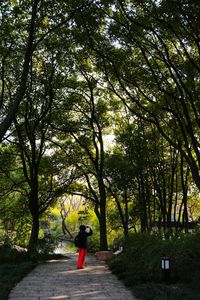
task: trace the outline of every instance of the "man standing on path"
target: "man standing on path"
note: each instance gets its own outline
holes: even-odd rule
[[[80,230],[76,238],[78,241],[78,252],[79,252],[77,264],[77,269],[82,269],[84,268],[84,264],[87,252],[87,237],[92,235],[92,229],[88,226],[82,225],[81,224],[79,228]]]

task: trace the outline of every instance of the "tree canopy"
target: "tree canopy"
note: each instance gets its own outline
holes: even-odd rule
[[[199,68],[200,64],[199,15],[200,4],[198,0],[142,1],[94,1],[65,1],[47,2],[39,0],[11,1],[5,0],[1,6],[1,40],[0,53],[1,59],[0,138],[1,142],[0,159],[1,184],[0,189],[0,221],[2,232],[15,231],[24,223],[28,222],[26,243],[31,253],[36,251],[41,219],[47,210],[63,195],[80,195],[94,211],[99,224],[100,236],[100,250],[106,250],[110,241],[106,233],[120,229],[126,238],[131,230],[151,231],[155,227],[169,234],[181,227],[188,231],[190,221],[198,220],[199,214],[198,207],[200,184],[200,129]],[[62,205],[62,219],[65,208]],[[13,214],[17,220],[12,222]]]

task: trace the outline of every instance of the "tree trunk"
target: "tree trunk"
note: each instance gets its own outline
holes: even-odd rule
[[[37,254],[38,233],[39,235],[39,215],[36,213],[32,215],[32,227],[31,234],[28,247],[28,251],[32,258],[33,257]]]
[[[106,219],[106,205],[105,201],[101,201],[100,206],[100,250],[102,250],[103,251],[108,249],[107,240]]]
[[[140,180],[141,182],[139,184],[139,195],[140,211],[140,220],[141,228],[141,232],[145,232],[147,228],[147,218],[146,203],[146,199],[144,189],[144,185],[143,176],[141,176]]]
[[[122,225],[125,238],[128,237],[128,216],[129,218],[128,211],[128,204],[126,192],[126,188],[124,194],[125,209],[125,213],[123,215],[123,211],[121,205],[121,204],[118,198],[115,194],[111,192],[114,199],[116,203],[119,214],[119,215]]]
[[[187,167],[185,176],[185,180],[184,177],[184,159],[182,154],[181,156],[181,181],[183,193],[183,200],[182,198],[183,207],[182,222],[185,229],[185,232],[188,232],[188,215],[187,202],[188,184],[189,167]]]
[[[107,234],[106,209],[106,195],[105,186],[103,182],[103,178],[100,178],[98,182],[99,186],[100,198],[100,250],[106,250],[108,249],[107,240]]]
[[[29,207],[32,218],[32,227],[31,234],[28,247],[28,251],[30,254],[31,255],[35,256],[37,253],[37,248],[39,229],[39,214],[38,195],[38,187],[37,170],[37,166],[33,167],[31,179],[32,179],[30,184],[31,186],[31,191],[29,197]]]
[[[127,188],[124,189],[124,193],[125,209],[125,218],[124,231],[124,235],[126,239],[128,236],[128,226],[129,214],[128,203]]]

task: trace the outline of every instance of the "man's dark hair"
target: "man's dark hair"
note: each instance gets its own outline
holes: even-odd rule
[[[85,231],[86,230],[86,226],[84,225],[80,225],[79,229],[82,231]]]

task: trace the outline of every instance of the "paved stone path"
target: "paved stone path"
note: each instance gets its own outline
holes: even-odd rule
[[[79,270],[76,269],[77,254],[69,254],[70,259],[65,259],[53,261],[48,261],[47,263],[39,265],[20,282],[16,286],[11,292],[8,299],[11,300],[61,300],[65,299],[80,300],[86,300],[90,299],[97,300],[136,300],[130,291],[124,286],[122,282],[117,279],[116,276],[111,273],[103,262],[97,261],[94,256],[88,255],[86,262],[87,265],[85,269]]]

